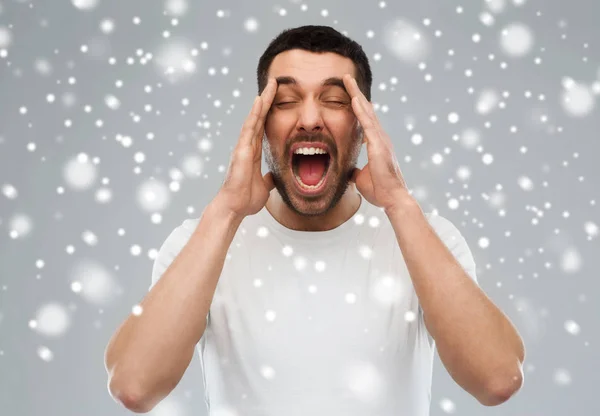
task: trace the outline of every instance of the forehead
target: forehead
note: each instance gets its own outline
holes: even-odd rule
[[[298,82],[297,88],[305,89],[306,90],[319,88],[322,82],[326,79],[332,77],[337,77],[342,78],[344,74],[348,73],[356,77],[354,62],[350,59],[332,52],[316,53],[299,49],[293,49],[278,54],[273,60],[269,69],[268,75],[272,77],[289,76],[295,78]]]

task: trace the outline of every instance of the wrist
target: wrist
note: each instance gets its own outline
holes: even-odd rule
[[[233,225],[241,223],[244,218],[244,216],[237,213],[232,210],[224,203],[219,194],[208,204],[207,208],[210,212],[213,217],[217,217],[222,219]]]
[[[402,213],[410,212],[416,210],[421,210],[420,206],[415,198],[407,191],[402,193],[396,198],[397,202],[392,206],[388,207],[384,209],[385,214],[389,217],[395,215],[402,215]]]

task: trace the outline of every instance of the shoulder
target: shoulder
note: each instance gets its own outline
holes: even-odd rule
[[[190,239],[199,222],[199,218],[194,219],[186,219],[178,226],[171,231],[161,245],[156,255],[152,269],[152,287],[168,267]]]

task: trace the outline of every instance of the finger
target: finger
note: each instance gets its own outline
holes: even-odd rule
[[[261,95],[261,98],[263,102],[263,106],[261,114],[261,120],[263,123],[270,109],[274,99],[274,97],[277,91],[277,81],[273,77],[269,78],[266,86]]]
[[[363,99],[366,103],[368,101],[360,89],[354,77],[349,74],[344,74],[343,79],[347,92],[350,94],[351,98],[358,97],[362,101]]]
[[[267,84],[264,89],[260,97],[262,104],[262,108],[261,113],[259,119],[259,125],[261,128],[264,124],[266,117],[270,110],[277,90],[277,81],[273,78],[269,78]]]
[[[352,98],[352,103],[357,102],[352,107],[357,117],[365,132],[365,137],[368,144],[369,139],[376,139],[380,142],[379,145],[390,148],[391,143],[389,143],[376,115],[372,105],[366,98],[360,89],[355,79],[349,74],[344,74],[343,79],[346,87]]]
[[[363,134],[366,141],[368,145],[379,147],[383,145],[383,138],[382,138],[378,123],[371,118],[367,113],[359,98],[355,96],[352,99],[352,107],[354,112],[359,120],[364,132]]]
[[[369,123],[369,119],[373,119],[367,110],[366,105],[368,102],[361,91],[356,82],[354,78],[349,74],[344,74],[343,79],[347,91],[351,97],[352,102],[356,102],[358,104],[358,108],[355,104],[351,105],[361,125],[364,127]],[[370,121],[376,121],[375,119]]]
[[[257,125],[261,110],[262,102],[259,96],[257,96],[254,101],[251,110],[242,127],[240,137],[240,144],[244,146],[250,146],[255,135],[256,131],[256,125]]]
[[[355,78],[354,78],[349,74],[344,74],[343,79],[347,90],[350,94],[352,98],[357,97],[365,109],[367,115],[377,121],[376,115],[370,102],[365,96],[360,89]]]
[[[267,84],[259,98],[262,102],[262,106],[260,115],[258,120],[255,126],[255,133],[251,143],[255,146],[260,146],[264,133],[264,126],[267,115],[269,112],[275,95],[277,91],[277,81],[273,78],[269,78]]]

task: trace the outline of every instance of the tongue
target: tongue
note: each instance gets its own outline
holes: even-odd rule
[[[328,155],[298,155],[298,174],[304,184],[313,186],[317,184],[322,178],[326,168],[326,163],[329,157]]]

